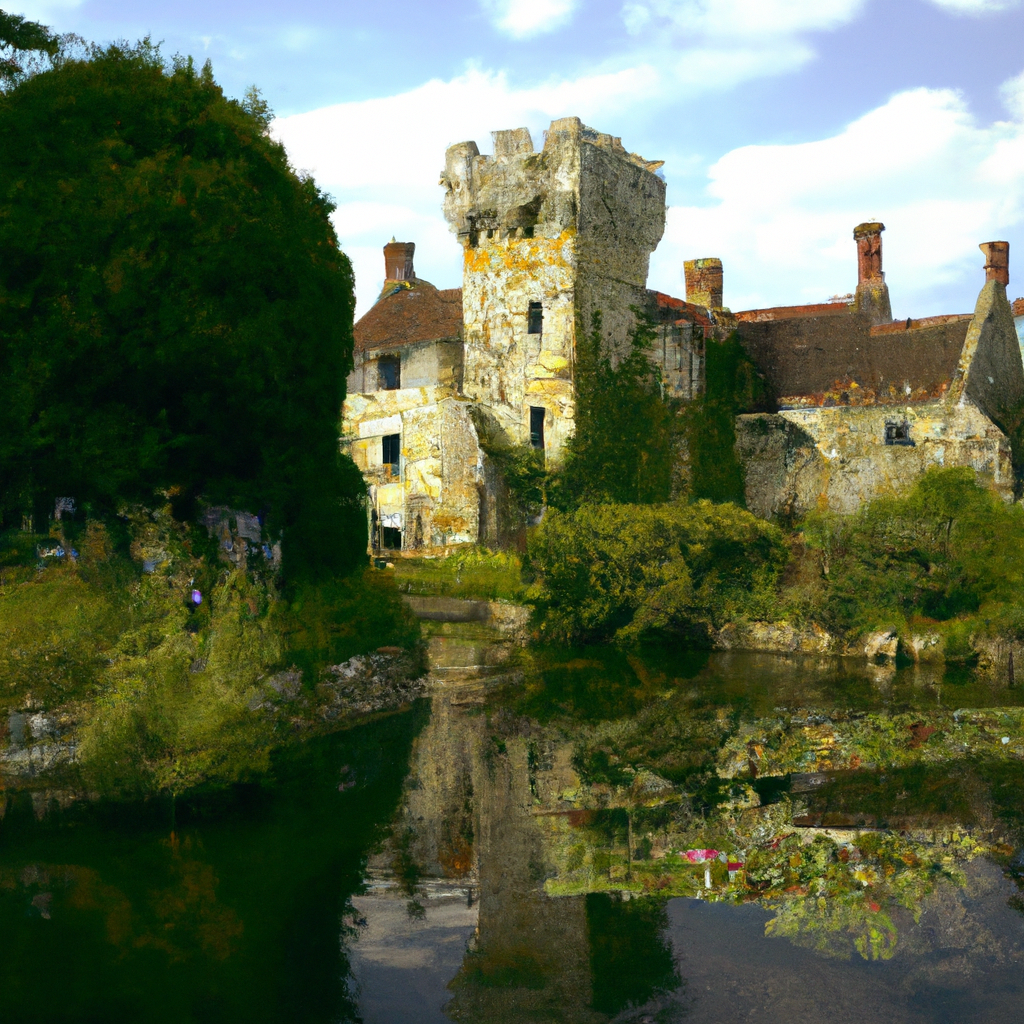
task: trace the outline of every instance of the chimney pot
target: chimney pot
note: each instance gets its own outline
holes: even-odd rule
[[[709,309],[719,309],[723,307],[723,266],[720,258],[702,258],[684,262],[684,272],[687,301]]]
[[[416,244],[412,242],[397,242],[394,238],[384,246],[385,268],[385,278],[389,281],[411,281],[415,279],[413,259]]]
[[[999,281],[1004,287],[1008,286],[1009,280],[1008,262],[1009,258],[1009,243],[1005,241],[993,241],[982,243],[979,247],[985,256],[985,268],[986,281]]]
[[[854,228],[853,237],[857,244],[858,254],[858,285],[870,282],[880,282],[884,280],[882,269],[882,247],[881,234],[885,229],[884,223],[876,222],[865,222]]]

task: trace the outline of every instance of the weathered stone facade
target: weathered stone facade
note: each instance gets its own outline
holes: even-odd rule
[[[1008,500],[1014,500],[1017,484],[1011,439],[1024,413],[1024,371],[1011,308],[1006,296],[1003,266],[989,269],[974,314],[874,324],[869,301],[850,312],[785,316],[786,310],[760,311],[755,319],[740,313],[739,334],[751,358],[764,373],[775,394],[778,411],[738,417],[736,450],[746,470],[746,506],[761,516],[789,518],[817,508],[849,513],[873,497],[903,491],[931,466],[969,466],[985,478]],[[982,245],[987,257],[995,243]]]
[[[1008,243],[984,243],[986,282],[974,313],[894,322],[882,266],[882,223],[868,221],[854,230],[858,264],[857,291],[841,301],[731,313],[723,304],[723,263],[712,257],[685,262],[686,301],[646,289],[649,260],[664,231],[666,207],[660,164],[627,152],[620,140],[565,117],[552,123],[538,152],[527,129],[494,132],[494,155],[483,155],[474,141],[448,147],[442,178],[445,216],[464,251],[463,288],[441,291],[414,275],[414,243],[392,241],[384,248],[386,280],[377,304],[356,324],[355,367],[348,381],[343,440],[369,484],[373,549],[414,553],[472,541],[501,546],[511,536],[502,523],[507,493],[500,472],[483,451],[477,429],[482,415],[510,444],[533,444],[557,467],[575,424],[574,362],[578,338],[600,313],[603,342],[614,357],[626,350],[638,308],[656,324],[652,357],[661,370],[666,395],[690,403],[704,394],[707,345],[737,336],[770,395],[769,411],[738,416],[736,451],[745,471],[747,507],[763,516],[793,516],[817,507],[849,512],[877,495],[905,489],[931,465],[971,465],[1010,500],[1018,490],[1011,439],[1024,416],[1024,375],[1018,331],[1024,320],[1024,303],[1007,302]]]

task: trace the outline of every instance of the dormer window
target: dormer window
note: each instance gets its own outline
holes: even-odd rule
[[[401,386],[401,360],[399,355],[381,357],[378,361],[378,382],[380,390],[398,390]]]
[[[910,427],[908,422],[905,420],[901,422],[888,421],[885,425],[885,445],[915,445],[910,435]]]
[[[542,334],[543,320],[543,308],[541,302],[530,302],[528,309],[528,334]]]

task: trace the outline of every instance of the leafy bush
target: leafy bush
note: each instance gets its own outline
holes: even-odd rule
[[[817,556],[824,584],[819,614],[830,627],[844,632],[922,617],[942,623],[983,612],[989,618],[1018,603],[1024,586],[1024,508],[1004,502],[995,492],[979,484],[972,469],[960,467],[930,470],[904,497],[876,499],[854,515],[814,514],[802,526],[807,543]],[[964,639],[955,629],[949,638],[961,656]]]
[[[771,615],[779,574],[789,555],[780,530],[733,505],[694,504],[630,505],[583,505],[573,513],[549,513],[530,538],[529,560],[543,587],[541,606],[546,613],[545,628],[551,638],[570,641],[613,636],[631,642],[648,631],[697,629],[702,631],[739,617]]]

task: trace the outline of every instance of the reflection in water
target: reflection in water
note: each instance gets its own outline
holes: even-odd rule
[[[405,798],[376,870],[406,886],[412,908],[425,879],[460,878],[480,888],[476,934],[450,987],[445,1013],[455,1021],[665,1021],[679,1018],[817,1020],[841,998],[856,1020],[944,1020],[953,1006],[964,1020],[1013,1019],[1021,992],[1024,938],[1014,885],[1024,779],[1024,714],[1019,695],[975,675],[952,681],[933,671],[887,669],[836,660],[652,653],[643,658],[593,651],[536,653],[524,659],[523,673],[503,686],[449,681],[434,693],[432,719],[416,740]],[[464,842],[457,872],[442,854],[457,835]]]
[[[14,802],[0,825],[0,1019],[26,1021],[464,1021],[479,1024],[707,1021],[1010,1021],[1019,1018],[1024,953],[1021,836],[1024,825],[1024,694],[978,677],[815,659],[598,650],[529,652],[511,667],[474,624],[463,649],[456,629],[443,628],[432,696],[412,710],[302,745],[277,761],[274,780],[179,806],[179,832],[171,839],[166,805],[73,807],[37,821],[28,799]]]

